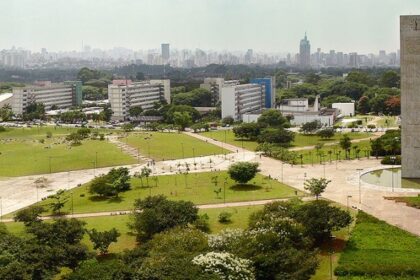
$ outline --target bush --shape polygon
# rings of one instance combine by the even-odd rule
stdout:
[[[391,159],[391,157],[394,157],[392,156],[386,156],[381,160],[381,164],[388,165],[401,165],[401,156],[397,155],[399,156],[395,156],[395,160]]]
[[[232,217],[232,213],[228,212],[224,212],[226,211],[219,213],[218,219],[219,223],[221,223],[225,224],[230,223],[232,222],[231,217]]]
[[[0,132],[2,132],[6,131],[5,127],[4,126],[0,126]]]

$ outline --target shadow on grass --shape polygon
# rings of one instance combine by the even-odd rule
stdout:
[[[88,199],[93,202],[108,201],[108,203],[121,203],[123,201],[122,197],[115,197],[97,196],[90,196]]]
[[[257,185],[251,184],[236,184],[230,187],[230,189],[234,191],[254,191],[262,189],[262,187]]]

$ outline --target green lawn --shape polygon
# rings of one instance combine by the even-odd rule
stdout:
[[[240,147],[250,150],[254,151],[258,145],[258,143],[254,141],[250,141],[238,139],[236,139],[234,134],[232,130],[219,130],[215,131],[212,131],[200,133],[203,135],[213,139]],[[311,146],[315,145],[319,143],[324,143],[338,142],[343,135],[340,133],[336,133],[335,136],[329,139],[322,139],[316,135],[307,135],[296,133],[294,142],[292,142],[292,147],[296,147]],[[347,133],[351,139],[358,139],[367,138],[372,135],[369,133],[356,133]]]
[[[339,265],[336,269],[336,274],[340,276],[348,276],[340,279],[353,280],[360,279],[420,279],[420,241],[419,237],[379,220],[363,212],[359,212],[356,224],[349,241],[339,261]],[[362,276],[366,278],[354,278],[357,276]],[[406,278],[396,278],[403,275]]]
[[[59,126],[34,126],[30,128],[23,127],[21,128],[6,128],[6,131],[0,133],[0,139],[32,139],[36,138],[37,139],[46,138],[47,132],[51,132],[53,137],[64,136],[69,134],[75,131],[80,128],[63,127]],[[98,133],[116,133],[118,130],[96,129],[90,129],[93,131],[98,131]]]
[[[132,210],[135,199],[144,198],[149,195],[155,195],[162,194],[173,200],[185,200],[194,202],[196,204],[212,204],[223,203],[223,184],[224,178],[228,176],[226,172],[208,172],[204,173],[191,173],[187,176],[183,175],[168,175],[155,177],[158,181],[156,182],[153,177],[149,178],[150,188],[147,187],[146,179],[142,188],[140,180],[136,178],[132,179],[132,189],[123,193],[116,199],[105,199],[90,195],[88,191],[88,185],[86,185],[73,189],[72,193],[69,191],[65,192],[68,200],[63,209],[67,213],[71,213],[71,197],[73,196],[74,213],[81,213],[111,211],[126,210]],[[232,180],[228,179],[226,186],[226,202],[248,201],[275,198],[283,198],[295,196],[295,189],[259,174],[249,183],[255,185],[237,186]],[[212,176],[218,176],[218,187],[215,187],[211,180]],[[39,203],[46,206],[52,201],[47,199]],[[218,197],[214,190],[222,189]],[[296,191],[298,195],[303,195],[301,191]]]
[[[46,140],[42,143],[35,139],[15,139],[8,141],[4,139],[0,141],[0,176],[18,176],[56,172],[93,168],[97,159],[97,167],[111,166],[136,163],[137,161],[131,156],[121,152],[115,145],[106,141],[92,140],[84,140],[80,146],[73,147],[64,142],[62,137],[54,137]]]
[[[136,245],[136,240],[135,236],[128,227],[128,223],[130,222],[130,215],[117,215],[115,216],[92,217],[86,218],[79,218],[85,222],[86,222],[86,228],[91,229],[95,228],[99,231],[109,230],[113,228],[117,228],[121,234],[117,243],[112,244],[110,247],[110,253],[116,253],[121,252],[126,249],[133,249]],[[200,209],[198,214],[207,214],[209,218],[210,229],[212,233],[217,233],[226,228],[240,228],[245,229],[247,225],[249,214],[262,208],[262,206],[246,206],[244,207],[232,207],[213,209]],[[27,236],[23,223],[17,222],[5,223],[8,231],[18,236]],[[222,224],[218,222],[218,215],[224,211],[232,213],[232,222],[228,224]],[[83,242],[88,245],[91,250],[93,250],[92,244],[86,234],[83,241]]]
[[[327,162],[334,161],[338,158],[340,160],[345,160],[345,151],[338,145],[333,145],[329,146],[324,146],[318,152],[316,149],[296,151],[295,152],[297,155],[296,164],[301,164],[300,155],[303,155],[302,162],[303,160],[303,164],[319,164],[322,157],[322,162]],[[370,150],[370,140],[365,140],[367,141],[362,141],[357,143],[353,143],[350,153],[350,159],[356,159],[356,155],[355,150],[356,149],[352,148],[357,146],[357,149],[360,149],[359,158],[365,157],[367,153],[366,150]]]
[[[142,155],[155,159],[156,161],[173,159],[188,158],[195,156],[204,156],[218,154],[229,153],[229,151],[184,134],[180,133],[147,132],[142,133],[132,133],[126,138],[121,139],[121,141],[125,142],[133,147],[138,149]]]

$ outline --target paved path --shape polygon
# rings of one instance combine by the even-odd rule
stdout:
[[[208,204],[196,205],[200,209],[213,209],[230,207],[253,206],[263,205],[274,202],[279,201],[284,201],[289,199],[287,198],[283,198],[281,199],[272,199],[262,200],[250,201],[234,202],[224,203],[212,204]],[[111,211],[101,212],[83,213],[64,215],[60,217],[73,218],[82,218],[95,217],[112,216],[132,214],[132,210],[122,210],[120,211]],[[57,217],[52,216],[45,216],[40,218],[43,220],[49,220]],[[15,221],[12,219],[3,219],[2,222],[6,223]],[[313,198],[308,197],[304,197],[303,200],[310,200]]]
[[[323,197],[347,206],[347,200],[350,207],[356,207],[389,223],[404,229],[416,235],[420,235],[420,209],[409,207],[402,203],[397,203],[391,200],[383,199],[388,196],[415,195],[415,193],[410,194],[393,192],[387,189],[374,189],[370,187],[362,181],[359,193],[359,172],[364,172],[357,169],[367,170],[373,168],[381,167],[380,161],[374,158],[357,160],[335,162],[322,165],[304,165],[303,168],[298,165],[293,166],[268,157],[255,157],[260,164],[261,173],[267,176],[270,175],[274,178],[300,190],[304,190],[303,186],[305,180],[314,177],[319,178],[324,176],[324,172],[326,178],[332,181],[327,188]],[[209,142],[215,145],[222,146],[233,151],[240,150],[242,153],[243,149],[227,144],[199,135],[192,133],[188,133],[189,135]]]

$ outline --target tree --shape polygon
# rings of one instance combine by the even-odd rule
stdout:
[[[318,83],[321,79],[322,78],[318,75],[312,72],[312,73],[307,74],[305,77],[305,83],[309,83],[312,84],[317,85]]]
[[[255,177],[258,172],[259,172],[258,163],[244,162],[239,162],[234,164],[233,164],[229,167],[228,172],[229,176],[234,180],[240,184],[244,184]]]
[[[346,134],[344,135],[343,135],[339,142],[340,147],[345,151],[346,155],[347,159],[348,158],[348,154],[350,149],[352,145],[350,137]]]
[[[145,76],[143,72],[137,72],[136,75],[136,80],[141,81],[145,80]]]
[[[180,127],[180,130],[184,131],[186,127],[187,127],[192,123],[192,119],[190,114],[187,112],[175,112],[173,115],[173,120],[174,124]]]
[[[149,248],[141,262],[138,261],[139,257],[134,257],[130,266],[134,266],[134,275],[131,279],[151,279],[196,280],[212,280],[221,279],[217,275],[204,271],[197,265],[192,262],[193,258],[198,255],[207,252],[208,248],[207,236],[202,232],[196,229],[180,227],[176,227],[155,235],[147,244]]]
[[[134,107],[130,107],[129,111],[129,115],[132,117],[139,117],[143,111],[142,107],[140,106],[132,106]]]
[[[375,82],[373,78],[368,74],[370,73],[359,71],[351,71],[346,78],[346,81],[363,84],[369,86],[373,86]]]
[[[359,100],[357,104],[357,108],[358,112],[362,114],[366,114],[370,112],[369,98],[366,96],[362,96]]]
[[[94,280],[126,280],[130,279],[131,274],[129,269],[126,264],[124,264],[122,260],[116,259],[109,259],[103,260],[102,258],[99,262],[95,257],[94,259],[90,259],[81,263],[70,275],[66,275],[64,279],[73,280],[87,280],[85,279]]]
[[[316,120],[302,124],[300,131],[304,133],[305,134],[311,134],[316,132],[322,126],[320,121],[319,120]]]
[[[401,100],[400,96],[390,96],[385,102],[385,111],[391,115],[400,115],[401,113]]]
[[[347,226],[351,223],[352,219],[349,212],[333,206],[330,206],[328,201],[320,200],[310,202],[305,203],[300,206],[296,212],[295,217],[296,220],[305,226],[305,233],[313,239],[316,246],[331,238],[331,232],[335,231]]]
[[[130,177],[128,168],[121,167],[116,169],[114,168],[109,171],[108,174],[95,177],[91,182],[89,188],[89,192],[92,194],[96,194],[100,196],[114,196],[118,197],[119,193],[129,190],[131,187],[129,180],[130,180]]]
[[[108,253],[108,249],[111,243],[117,242],[117,240],[120,235],[116,228],[112,228],[111,230],[100,232],[95,229],[89,230],[87,230],[87,232],[91,241],[94,245],[93,247],[95,250],[99,250],[100,254],[103,255]]]
[[[282,127],[289,123],[288,122],[286,118],[282,116],[281,112],[278,110],[274,109],[270,109],[262,112],[261,116],[259,117],[257,121],[261,126],[266,127]]]
[[[7,104],[0,108],[0,120],[4,122],[6,122],[12,119],[13,115],[13,112],[11,106]]]
[[[233,128],[233,132],[234,132],[236,138],[239,138],[252,140],[256,140],[260,133],[261,128],[259,124],[255,123],[244,123],[240,125]]]
[[[394,88],[392,87],[399,88],[400,84],[400,77],[397,72],[392,70],[388,70],[388,71],[383,72],[380,78],[380,85],[383,87]]]
[[[130,123],[126,123],[122,125],[122,129],[126,132],[130,132],[134,130],[134,125]]]
[[[229,116],[226,117],[222,119],[222,124],[227,125],[231,125],[235,122],[234,121],[233,117]]]
[[[308,180],[307,179],[304,183],[304,187],[306,191],[307,189],[312,195],[316,196],[317,201],[318,199],[322,192],[323,193],[326,188],[331,181],[324,178],[316,179],[318,178],[312,178]]]
[[[64,204],[68,201],[68,197],[69,196],[65,195],[65,190],[58,190],[56,194],[50,196],[51,199],[53,200],[49,205],[54,215],[61,215],[61,209],[66,205]]]
[[[283,146],[288,146],[293,141],[294,137],[294,133],[290,131],[286,130],[282,128],[264,128],[258,138],[258,142],[261,143],[265,143],[263,142],[277,144]]]
[[[135,210],[133,214],[134,220],[131,226],[137,234],[137,240],[144,241],[151,239],[153,235],[175,227],[177,226],[184,227],[195,222],[198,218],[198,209],[192,202],[186,201],[172,201],[161,195],[157,196],[151,196],[147,197],[143,200],[139,199],[135,201]]]
[[[172,124],[174,123],[174,113],[177,112],[182,112],[180,113],[186,112],[190,115],[193,122],[198,121],[196,120],[200,119],[200,114],[196,109],[191,106],[185,105],[165,105],[167,106],[163,106],[163,108],[159,110],[159,114],[162,114],[165,118],[165,122]]]
[[[41,222],[40,215],[46,210],[41,206],[34,205],[24,209],[20,210],[15,214],[14,219],[17,222],[23,222],[25,226],[29,226],[33,223]]]
[[[321,130],[317,132],[318,136],[322,138],[323,139],[330,139],[335,136],[334,135],[335,133],[334,128],[326,128]]]
[[[141,186],[144,187],[143,182],[143,178],[146,178],[147,182],[147,186],[150,187],[148,179],[152,171],[151,169],[145,166],[141,169],[141,172],[136,172],[135,177],[140,179],[141,181]]]

